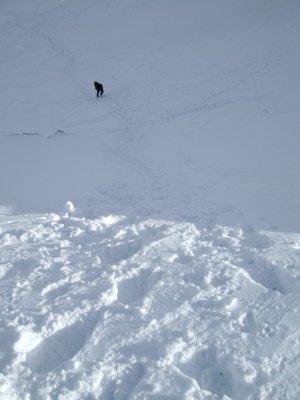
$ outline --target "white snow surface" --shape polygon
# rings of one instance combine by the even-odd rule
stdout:
[[[300,399],[300,140],[300,2],[296,0],[52,0],[0,0],[0,281],[0,400],[290,400]],[[93,86],[94,79],[104,84],[104,95],[97,99]]]

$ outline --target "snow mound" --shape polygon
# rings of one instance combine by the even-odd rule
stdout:
[[[94,219],[80,218],[68,215],[45,214],[21,216],[0,216],[1,229],[0,236],[0,292],[2,308],[0,328],[0,399],[36,398],[55,399],[237,399],[296,399],[300,389],[299,380],[295,379],[300,373],[299,351],[300,305],[300,235],[268,232],[256,232],[248,226],[243,229],[217,225],[211,230],[203,229],[191,223],[152,219],[130,219],[120,216],[111,216]]]

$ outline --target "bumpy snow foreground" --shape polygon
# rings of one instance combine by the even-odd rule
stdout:
[[[78,217],[70,202],[66,215],[51,214],[20,216],[1,216],[0,246],[1,284],[0,288],[2,315],[7,324],[0,327],[1,364],[0,387],[1,399],[218,399],[298,399],[300,392],[299,330],[300,318],[300,275],[299,271],[300,235],[269,232],[257,232],[249,228],[242,229],[218,226],[211,230],[197,229],[194,224],[163,220],[144,219],[132,220],[117,215],[93,219]]]

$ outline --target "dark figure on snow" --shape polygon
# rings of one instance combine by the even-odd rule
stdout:
[[[104,94],[103,86],[102,84],[96,81],[94,81],[95,90],[97,91],[97,97],[99,97],[99,92],[102,97],[103,92]]]

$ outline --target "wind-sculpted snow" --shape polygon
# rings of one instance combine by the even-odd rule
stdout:
[[[0,331],[0,399],[7,399],[191,399],[296,399],[300,389],[299,381],[300,363],[297,357],[299,352],[300,304],[300,235],[266,232],[255,232],[251,227],[239,228],[216,226],[209,231],[190,223],[150,219],[130,219],[120,216],[111,216],[95,219],[77,218],[74,206],[69,201],[66,215],[49,214],[20,216],[2,216],[0,222],[0,277],[1,314]]]

